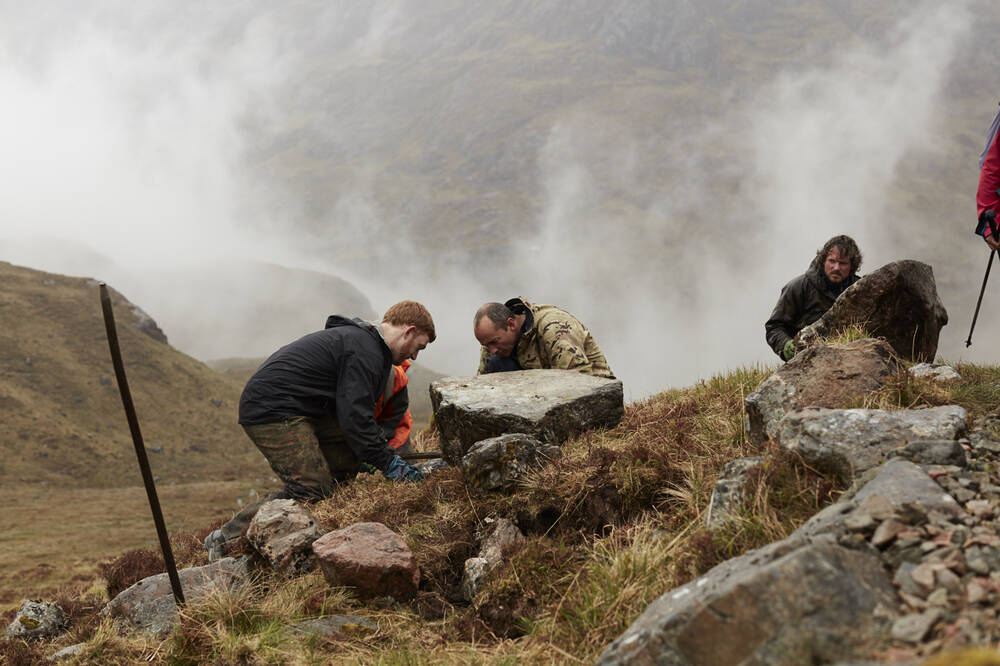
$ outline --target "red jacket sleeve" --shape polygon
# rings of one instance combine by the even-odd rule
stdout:
[[[977,216],[982,214],[985,210],[992,209],[1000,213],[1000,195],[997,194],[997,190],[1000,186],[1000,143],[995,136],[986,154],[981,170],[976,199],[977,207]]]

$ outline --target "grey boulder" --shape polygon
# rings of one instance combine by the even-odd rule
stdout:
[[[6,629],[4,633],[4,639],[41,640],[54,638],[63,633],[69,627],[64,612],[58,604],[35,600],[25,600],[14,619]]]
[[[480,441],[474,444],[462,458],[461,467],[463,474],[470,486],[480,490],[512,490],[527,471],[539,467],[560,454],[560,450],[557,446],[545,444],[527,435],[518,433],[504,435]]]
[[[101,610],[102,616],[115,618],[121,625],[157,636],[164,636],[174,628],[177,620],[177,609],[167,572],[161,573],[139,581],[120,593]],[[250,576],[246,558],[233,559],[228,557],[204,566],[181,569],[178,574],[186,603],[195,602],[220,589],[239,589],[249,582]]]
[[[851,658],[874,638],[884,636],[895,605],[895,594],[890,579],[876,556],[844,548],[823,537],[815,540],[790,538],[717,565],[702,577],[666,593],[653,602],[635,622],[598,657],[597,664],[669,664],[673,666],[824,663]]]
[[[805,462],[823,472],[836,474],[849,481],[880,464],[894,450],[914,440],[955,440],[965,435],[967,414],[964,408],[952,404],[928,409],[891,411],[867,409],[847,409],[833,410],[818,408],[807,408],[788,414],[781,422],[777,436],[778,443],[783,448],[801,455]]]
[[[826,533],[840,534],[850,519],[867,516],[871,524],[886,520],[912,506],[918,507],[925,512],[938,511],[951,516],[960,515],[962,510],[957,501],[947,493],[917,464],[895,457],[882,465],[872,479],[866,483],[853,495],[825,508],[807,521],[794,532],[793,536],[815,536]]]

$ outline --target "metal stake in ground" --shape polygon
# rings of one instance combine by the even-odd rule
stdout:
[[[971,346],[971,341],[972,335],[980,309],[981,304],[989,276],[991,267],[994,257],[996,254],[996,250],[992,250],[988,262],[981,289],[978,299],[971,325],[969,335],[966,341],[966,347]]]
[[[112,307],[106,284],[100,283],[100,296],[109,345],[117,381],[143,479],[175,601],[179,608],[185,602],[158,498],[127,381],[119,347]]]

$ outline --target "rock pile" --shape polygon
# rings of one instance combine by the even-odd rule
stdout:
[[[900,368],[891,347],[882,340],[864,339],[841,346],[814,345],[799,353],[765,380],[760,386],[745,399],[746,415],[746,426],[751,442],[756,446],[776,436],[778,425],[787,413],[810,406],[830,408],[843,407],[880,389]]]

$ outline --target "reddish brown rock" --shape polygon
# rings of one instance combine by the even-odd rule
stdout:
[[[751,441],[758,445],[776,436],[781,419],[788,413],[809,406],[823,407],[833,409],[853,406],[882,387],[900,368],[892,349],[885,341],[864,338],[845,345],[833,346],[815,345],[805,349],[761,383],[759,387],[745,399],[747,425]]]
[[[400,536],[381,523],[357,523],[346,528],[327,533],[312,544],[312,549],[317,558],[325,578],[330,585],[352,587],[361,597],[391,596],[398,599],[413,597],[420,583],[420,573],[410,549]]]

